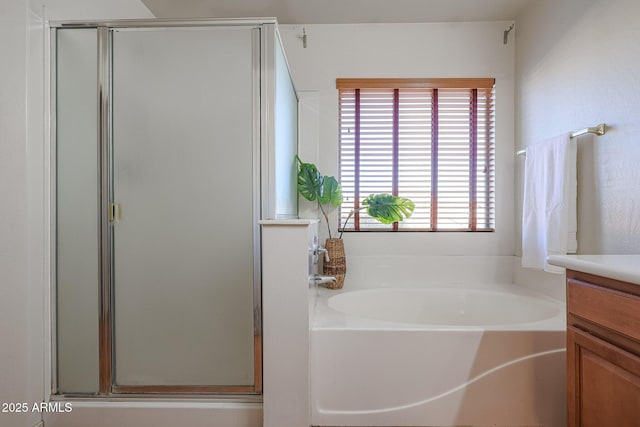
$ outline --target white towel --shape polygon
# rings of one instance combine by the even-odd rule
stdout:
[[[576,144],[567,133],[528,147],[526,153],[524,182],[522,237],[522,266],[557,273],[564,273],[563,268],[550,265],[545,261],[548,255],[566,254],[577,250],[576,188],[577,184],[576,172],[577,154]]]

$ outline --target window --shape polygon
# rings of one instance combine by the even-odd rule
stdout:
[[[343,190],[344,201],[340,209],[340,226],[342,227],[351,209],[360,208],[360,201],[373,193],[387,193],[412,199],[416,205],[413,215],[403,222],[384,225],[369,217],[364,210],[355,215],[343,229],[357,231],[494,231],[494,78],[476,79],[337,79],[336,84],[339,91],[340,180]]]

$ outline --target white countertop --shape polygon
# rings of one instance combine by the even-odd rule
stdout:
[[[557,266],[563,267],[568,269],[624,281],[640,285],[640,255],[550,255],[547,259],[548,263]]]

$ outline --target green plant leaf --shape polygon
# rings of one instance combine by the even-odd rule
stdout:
[[[333,206],[340,206],[343,200],[342,191],[341,187],[336,178],[332,176],[323,176],[323,183],[321,189],[321,194],[319,200],[321,204],[330,204]]]
[[[297,188],[299,193],[308,201],[314,201],[320,197],[323,183],[323,177],[318,171],[316,166],[311,163],[303,163],[296,154],[296,158],[299,163],[299,169],[297,177]]]
[[[367,209],[367,213],[372,217],[384,224],[388,224],[408,218],[411,216],[415,207],[414,203],[409,199],[399,197],[387,194],[379,194],[375,195],[371,195],[361,202]]]
[[[298,163],[297,188],[300,195],[309,201],[317,201],[319,210],[321,211],[326,223],[329,237],[331,238],[331,228],[329,224],[330,207],[341,206],[343,199],[341,187],[336,178],[332,176],[322,176],[315,164],[302,162],[298,155],[294,155]]]

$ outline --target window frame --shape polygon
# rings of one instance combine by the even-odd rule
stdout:
[[[398,111],[400,103],[398,96],[401,90],[414,89],[429,89],[432,102],[431,118],[429,123],[431,130],[430,140],[431,148],[430,166],[431,178],[431,189],[424,194],[429,193],[429,227],[418,227],[404,228],[395,223],[389,228],[362,226],[359,211],[354,214],[352,220],[347,224],[341,223],[348,213],[342,205],[338,217],[338,231],[357,232],[387,232],[391,231],[414,232],[441,232],[445,231],[468,232],[495,232],[495,226],[495,95],[495,78],[338,78],[335,85],[338,90],[339,112],[338,138],[339,144],[339,177],[343,181],[343,127],[342,90],[354,91],[355,96],[353,112],[358,125],[354,126],[354,146],[353,209],[359,209],[362,196],[359,192],[360,182],[360,168],[359,153],[360,137],[360,102],[359,91],[377,89],[394,90],[391,146],[393,170],[390,182],[391,194],[402,196],[398,191],[398,174],[399,124]],[[440,90],[470,90],[469,121],[469,178],[466,182],[469,194],[468,209],[468,227],[447,228],[438,225],[438,151],[439,135],[438,92]],[[482,155],[485,160],[485,176],[479,183],[478,178],[478,149],[484,150]],[[477,208],[479,194],[484,196],[483,207],[484,217],[483,221],[478,221]],[[478,96],[479,91],[486,103],[484,107],[485,117],[479,117]],[[485,135],[479,135],[478,124],[482,123]],[[481,184],[485,188],[478,194],[478,188]]]

